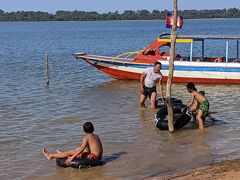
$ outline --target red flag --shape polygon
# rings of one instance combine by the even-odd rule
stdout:
[[[172,13],[167,13],[166,18],[166,28],[172,28],[173,21],[173,17]]]
[[[166,18],[166,28],[172,28],[173,22],[173,14],[171,13],[167,13]],[[177,21],[177,27],[181,29],[183,25],[183,17],[182,16],[178,16]]]
[[[177,27],[181,29],[183,25],[183,17],[182,16],[178,16],[177,23]]]

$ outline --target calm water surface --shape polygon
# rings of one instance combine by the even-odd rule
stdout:
[[[164,31],[164,21],[114,21],[110,22],[54,22],[32,23],[0,23],[0,81],[0,155],[0,173],[1,179],[70,179],[88,178],[103,179],[138,179],[167,174],[206,164],[239,153],[240,145],[240,111],[240,85],[210,85],[198,84],[197,88],[206,92],[211,104],[211,111],[218,111],[212,115],[216,118],[216,122],[213,126],[210,121],[206,123],[207,128],[202,131],[197,130],[195,125],[190,124],[183,129],[172,134],[155,128],[153,118],[157,110],[139,108],[138,100],[139,92],[139,83],[135,81],[124,81],[112,79],[102,74],[85,63],[75,60],[72,54],[79,51],[105,55],[117,55],[124,52],[138,50],[144,47]],[[105,166],[82,170],[56,167],[55,161],[47,161],[41,154],[42,147],[47,147],[50,151],[65,150],[78,146],[83,135],[82,126],[85,121],[90,121],[94,123],[96,132],[101,137],[104,148],[104,158],[108,161]],[[179,33],[190,34],[239,34],[240,24],[238,19],[231,19],[227,20],[185,20],[184,29]],[[173,96],[180,98],[187,104],[190,97],[185,88],[185,84],[173,84]],[[50,86],[46,88],[44,77],[44,56],[48,51],[51,70]],[[210,55],[221,51],[221,46],[217,47],[213,44],[208,44],[212,47],[206,50]],[[230,51],[237,45],[230,42]]]

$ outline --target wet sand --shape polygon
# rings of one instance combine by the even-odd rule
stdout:
[[[228,160],[224,160],[220,162],[214,163],[201,167],[183,172],[178,172],[172,175],[159,177],[155,177],[152,179],[159,179],[168,180],[172,179],[177,180],[199,180],[203,179],[205,180],[209,179],[214,180],[239,180],[240,178],[240,157],[237,158]]]

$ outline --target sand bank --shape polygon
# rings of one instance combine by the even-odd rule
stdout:
[[[240,158],[235,158],[237,159],[226,160],[208,165],[198,168],[191,170],[190,170],[183,172],[179,172],[172,175],[160,177],[155,177],[151,179],[173,180],[239,180],[240,178]]]

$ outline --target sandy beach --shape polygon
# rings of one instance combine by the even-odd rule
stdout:
[[[240,178],[240,159],[239,157],[235,159],[225,160],[220,162],[214,163],[213,163],[209,165],[194,169],[183,172],[178,172],[172,175],[160,177],[156,177],[152,179],[172,180],[211,180],[239,180]]]

